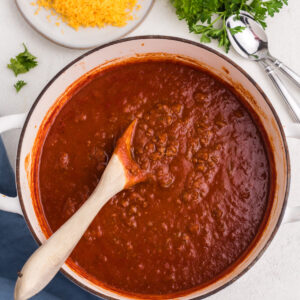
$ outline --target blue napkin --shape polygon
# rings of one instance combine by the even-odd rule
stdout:
[[[22,216],[6,212],[0,211],[0,300],[8,300],[13,299],[14,286],[17,278],[17,273],[22,267],[31,254],[36,250],[37,246]],[[34,300],[57,300],[61,299],[66,300],[96,300],[101,298],[94,296],[80,288],[59,273],[45,289],[43,292],[32,298]],[[9,196],[16,196],[16,190],[13,171],[9,163],[5,149],[1,137],[0,140],[0,192]]]

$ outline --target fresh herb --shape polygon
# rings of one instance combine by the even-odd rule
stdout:
[[[230,47],[230,42],[227,34],[225,22],[227,17],[231,15],[238,15],[241,10],[247,11],[249,13],[265,28],[266,24],[265,20],[268,15],[273,17],[275,13],[278,13],[284,4],[288,5],[288,0],[255,0],[251,1],[247,0],[170,0],[173,5],[176,9],[176,12],[180,20],[185,19],[189,27],[190,32],[193,32],[197,34],[201,34],[201,38],[200,41],[207,43],[214,39],[218,40],[220,47],[224,47],[227,53]],[[231,33],[235,34],[242,31],[244,27],[239,26],[231,29]]]
[[[17,81],[14,85],[14,86],[17,92],[19,92],[22,88],[23,87],[27,84],[27,83],[22,80]]]
[[[11,58],[10,60],[10,64],[7,65],[7,67],[13,71],[16,77],[17,76],[20,74],[28,72],[31,69],[37,66],[37,64],[38,64],[36,60],[37,58],[29,52],[27,48],[23,42],[24,50],[24,52],[18,54],[15,58]]]

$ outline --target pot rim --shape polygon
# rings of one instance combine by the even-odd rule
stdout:
[[[22,196],[20,180],[20,157],[24,136],[30,119],[33,112],[41,99],[47,90],[58,77],[77,62],[87,56],[109,46],[135,40],[156,39],[173,40],[202,48],[222,58],[232,65],[242,73],[257,89],[262,96],[269,107],[275,119],[280,131],[284,145],[284,150],[287,164],[286,173],[286,188],[282,208],[277,222],[268,240],[253,260],[247,267],[228,282],[210,292],[192,299],[204,299],[218,292],[233,283],[248,271],[259,259],[264,253],[272,241],[280,226],[286,209],[290,186],[290,179],[291,175],[290,160],[286,137],[280,120],[271,102],[262,89],[252,77],[247,72],[228,57],[214,49],[200,43],[192,41],[187,39],[176,37],[161,35],[142,35],[122,39],[110,42],[90,50],[76,58],[60,70],[45,86],[32,105],[28,113],[22,129],[18,145],[16,160],[16,181],[17,191],[23,215],[27,225],[33,237],[39,246],[42,244],[35,231],[26,212],[24,204],[24,200]],[[62,267],[60,270],[68,279],[90,293],[99,297],[103,297],[106,299],[116,299],[103,294],[88,287],[85,284],[68,274]]]

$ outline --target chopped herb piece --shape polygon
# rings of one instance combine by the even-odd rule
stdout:
[[[20,80],[15,83],[17,84],[14,84],[14,86],[17,92],[19,92],[22,88],[23,87],[27,84],[27,83],[22,80]]]
[[[10,60],[10,64],[7,65],[7,67],[13,71],[16,77],[17,75],[28,72],[31,69],[37,66],[38,62],[36,60],[37,58],[29,52],[27,48],[23,42],[24,50],[25,48],[24,52],[18,54],[15,58],[11,58]]]

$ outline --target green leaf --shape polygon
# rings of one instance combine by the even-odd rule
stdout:
[[[24,50],[24,52],[19,53],[15,58],[11,58],[10,60],[10,64],[6,66],[13,71],[16,77],[20,74],[28,72],[31,69],[37,66],[38,62],[36,60],[37,58],[29,52],[27,48],[23,42]]]
[[[17,92],[19,92],[22,88],[23,87],[27,84],[27,83],[22,80],[17,81],[14,85],[14,86]]]
[[[246,28],[242,26],[237,26],[233,28],[230,28],[230,31],[232,35],[234,35],[239,32],[241,32]]]
[[[195,33],[200,34],[206,31],[207,30],[207,26],[201,25],[193,25],[193,26],[192,28]]]
[[[269,15],[273,17],[275,13],[279,12],[280,10],[283,6],[283,2],[280,0],[270,0],[272,1],[267,1],[262,3],[262,5],[266,8]]]
[[[204,43],[208,43],[212,41],[211,40],[206,34],[202,34],[200,41]]]
[[[26,73],[27,71],[26,67],[18,60],[15,58],[11,58],[10,60],[10,64],[7,65],[7,67],[13,71],[16,77],[19,74]]]

